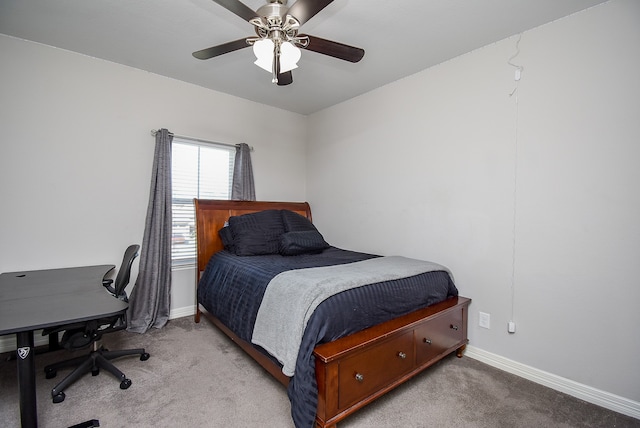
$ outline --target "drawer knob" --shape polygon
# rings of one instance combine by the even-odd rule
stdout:
[[[457,325],[450,325],[450,328],[457,331],[459,328]]]
[[[432,344],[432,340],[427,338],[425,338],[424,337],[423,342],[426,344],[430,345]]]
[[[365,377],[361,374],[360,373],[356,373],[355,378],[358,382],[363,382],[364,378]]]
[[[406,359],[407,356],[406,353],[403,352],[399,352],[398,354],[398,358],[399,357],[402,359]]]

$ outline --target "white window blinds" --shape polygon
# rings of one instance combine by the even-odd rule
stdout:
[[[195,240],[195,216],[193,202],[193,198],[219,199],[230,199],[235,155],[235,147],[231,146],[203,143],[174,137],[172,145],[172,266],[195,264],[196,251]]]

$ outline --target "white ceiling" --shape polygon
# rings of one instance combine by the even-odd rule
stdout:
[[[194,59],[191,52],[241,38],[255,35],[252,25],[210,0],[0,0],[0,33],[53,46],[126,65],[301,114],[310,114],[462,54],[603,2],[602,0],[336,0],[301,27],[300,32],[362,48],[366,51],[364,59],[354,64],[303,49],[298,69],[293,71],[294,84],[280,87],[272,84],[270,74],[252,64],[255,59],[250,47],[205,61]],[[264,4],[266,0],[243,0],[253,11]]]

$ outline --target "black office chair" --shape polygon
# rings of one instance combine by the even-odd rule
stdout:
[[[127,325],[125,311],[121,314],[116,316],[67,325],[44,330],[42,335],[55,334],[64,331],[60,344],[65,348],[71,350],[81,349],[93,344],[93,348],[88,356],[82,356],[45,366],[45,374],[47,379],[55,378],[58,369],[69,367],[77,367],[72,372],[53,388],[51,392],[53,403],[59,403],[65,400],[64,389],[90,371],[94,377],[98,375],[101,368],[108,371],[121,381],[120,388],[127,389],[133,383],[109,361],[123,356],[134,355],[140,355],[140,361],[145,361],[151,356],[143,348],[123,350],[110,351],[97,344],[104,334],[126,329]],[[134,259],[138,256],[140,245],[134,244],[126,249],[120,269],[116,277],[115,282],[111,279],[103,280],[103,285],[113,296],[126,302],[128,301],[125,289],[129,282],[131,269]]]

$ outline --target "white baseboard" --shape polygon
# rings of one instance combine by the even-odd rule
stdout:
[[[534,382],[594,404],[640,420],[640,403],[620,396],[603,391],[514,361],[470,345],[468,345],[465,352],[465,356],[472,358],[504,371],[511,373]],[[14,335],[0,337],[0,353],[16,350],[16,340]],[[195,311],[195,305],[172,309],[170,313],[170,319],[194,315]],[[48,344],[48,338],[36,332],[34,340],[35,346]]]
[[[634,418],[640,419],[640,403],[620,396],[603,391],[514,361],[469,345],[466,347],[465,356],[472,358],[504,371],[511,373],[534,382],[594,404]]]
[[[195,314],[196,309],[195,304],[194,305],[185,307],[173,309],[170,310],[170,319],[181,318],[181,317],[190,316]]]

